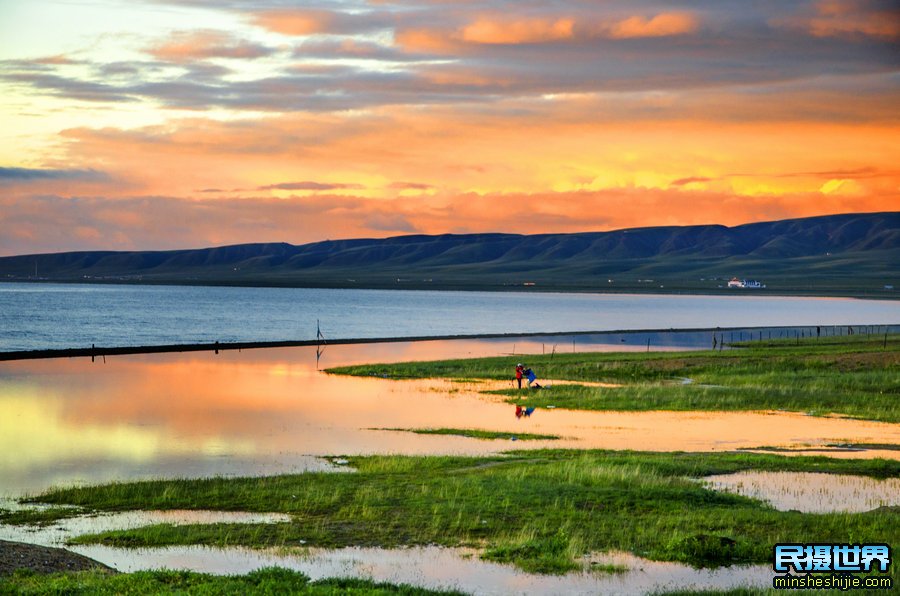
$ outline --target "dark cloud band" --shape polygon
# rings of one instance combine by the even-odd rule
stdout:
[[[4,181],[26,181],[67,180],[94,181],[105,181],[109,179],[108,175],[100,171],[89,169],[35,169],[15,167],[0,167],[0,184]]]

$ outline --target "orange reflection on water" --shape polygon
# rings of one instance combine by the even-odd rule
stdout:
[[[104,467],[113,478],[146,475],[195,475],[289,471],[303,456],[373,453],[437,454],[452,453],[479,454],[514,448],[557,447],[657,450],[713,451],[764,446],[822,445],[829,442],[900,443],[900,425],[772,412],[585,412],[541,409],[522,419],[501,398],[477,393],[493,384],[463,384],[446,381],[402,381],[334,376],[317,371],[314,347],[233,352],[147,355],[107,358],[107,362],[73,359],[4,363],[0,371],[0,454],[0,486],[34,487],[96,476],[94,467]],[[328,347],[329,366],[348,363],[499,354],[497,343],[461,342],[426,342]],[[369,429],[427,427],[480,428],[514,434],[524,432],[561,435],[565,439],[551,442],[487,441]],[[233,471],[228,465],[239,459],[247,464]]]

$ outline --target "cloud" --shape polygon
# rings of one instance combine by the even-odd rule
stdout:
[[[792,172],[779,175],[782,177],[805,177],[828,178],[867,179],[881,177],[890,177],[900,175],[900,171],[882,171],[877,168],[871,167],[862,167],[860,168],[831,170],[807,172]]]
[[[416,27],[395,30],[394,39],[397,46],[407,52],[417,52],[432,53],[440,55],[445,54],[452,54],[460,51],[462,46],[445,31],[438,29]]]
[[[335,13],[326,11],[296,10],[273,10],[256,14],[255,21],[258,25],[275,32],[290,35],[308,35],[328,31],[335,18]]]
[[[34,60],[34,63],[38,64],[53,65],[57,66],[60,65],[69,65],[78,64],[80,61],[72,59],[72,58],[63,54],[56,54],[58,55],[48,56]]]
[[[285,9],[262,10],[253,14],[253,21],[259,26],[276,33],[291,36],[306,36],[325,33],[346,35],[371,32],[391,28],[394,22],[390,14],[374,11],[357,12],[351,13],[338,10],[325,10],[289,8]]]
[[[96,181],[105,181],[110,178],[106,173],[91,169],[36,169],[16,167],[0,167],[0,185],[5,181],[22,182],[53,180],[73,180]]]
[[[375,214],[365,219],[364,226],[371,230],[381,232],[406,233],[413,233],[421,231],[417,227],[410,222],[406,217],[398,215],[382,214]]]
[[[542,18],[520,19],[495,19],[481,18],[463,27],[460,33],[461,39],[467,42],[485,44],[520,44],[549,42],[572,38],[575,21],[570,18],[548,19]]]
[[[33,72],[22,72],[0,73],[0,80],[4,79],[11,82],[29,86],[35,90],[43,91],[50,95],[56,95],[72,100],[114,102],[132,102],[138,99],[126,90],[117,86],[79,78],[31,71]]]
[[[344,114],[297,114],[233,121],[193,118],[132,130],[80,128],[66,131],[62,139],[67,164],[84,168],[100,163],[129,189],[122,193],[201,196],[196,189],[234,189],[209,195],[267,193],[304,195],[353,192],[374,201],[396,197],[446,196],[471,191],[486,193],[644,187],[699,189],[755,196],[812,192],[830,179],[859,179],[869,196],[893,196],[899,174],[890,159],[900,121],[826,121],[807,115],[805,101],[794,107],[789,96],[782,96],[774,113],[771,98],[710,91],[708,95],[645,97],[577,96],[571,99],[504,101],[485,109],[394,107]],[[706,184],[689,185],[690,179],[707,178]],[[892,107],[883,107],[884,113],[896,115]]]
[[[398,181],[390,184],[388,186],[389,189],[398,190],[429,190],[434,188],[434,186],[430,184],[423,183],[411,182]]]
[[[868,37],[890,41],[897,41],[900,37],[900,8],[896,3],[889,0],[819,0],[813,4],[811,9],[807,7],[802,8],[798,14],[783,18],[772,19],[773,26],[802,31],[812,36],[821,38],[834,37]]]
[[[367,218],[388,226],[392,213],[380,210],[361,198],[326,195],[284,198],[260,197],[192,199],[167,196],[142,196],[132,197],[29,195],[16,198],[0,195],[0,229],[11,232],[0,235],[0,255],[51,251],[105,249],[127,250],[209,246],[258,241],[263,238],[277,238],[283,241],[298,243],[329,237],[335,238],[373,235],[373,230],[364,225]],[[403,223],[395,218],[394,225]]]
[[[676,187],[683,186],[694,183],[700,183],[709,182],[714,180],[713,178],[698,176],[691,176],[693,177],[688,177],[677,179],[671,182],[670,185]]]
[[[408,27],[398,26],[395,38],[398,45],[409,51],[435,52],[441,54],[471,54],[471,49],[467,49],[467,45],[481,45],[490,46],[562,43],[566,42],[576,44],[586,49],[592,46],[592,40],[604,39],[617,40],[640,38],[657,38],[679,36],[697,32],[701,21],[696,14],[685,12],[658,13],[651,16],[635,15],[623,18],[586,12],[569,15],[549,15],[525,17],[503,15],[479,16],[459,26],[454,26],[452,22],[442,26]]]
[[[882,21],[885,3],[856,1],[859,12],[834,14],[820,4],[774,3],[764,4],[677,0],[661,6],[651,1],[594,3],[567,1],[547,3],[476,0],[462,3],[439,2],[421,5],[392,0],[375,6],[318,1],[311,10],[290,9],[282,2],[266,2],[257,9],[244,2],[230,3],[243,19],[299,37],[292,52],[251,44],[239,36],[211,30],[184,31],[150,48],[158,60],[129,65],[120,61],[79,65],[15,61],[2,62],[0,78],[23,92],[110,103],[132,101],[173,109],[286,112],[339,112],[397,105],[407,106],[493,104],[504,100],[592,93],[600,94],[675,93],[726,87],[745,94],[769,95],[769,110],[779,110],[779,84],[796,83],[812,88],[826,80],[844,95],[840,102],[809,91],[808,108],[817,113],[846,111],[847,105],[885,100],[885,91],[896,94],[896,51],[884,38],[800,35],[784,24],[800,18]],[[881,90],[858,89],[856,76],[879,75],[884,83]],[[229,57],[227,69],[206,59]],[[734,111],[726,103],[716,111]],[[170,68],[173,62],[188,70]]]
[[[611,226],[746,220],[838,211],[891,209],[898,201],[897,140],[900,129],[900,77],[895,40],[873,28],[880,21],[896,22],[888,0],[849,0],[843,3],[699,0],[523,1],[317,0],[300,9],[290,0],[165,0],[208,9],[210,20],[174,21],[179,32],[150,46],[138,17],[132,34],[99,38],[90,50],[48,45],[38,58],[0,61],[0,84],[9,94],[12,128],[6,132],[29,147],[11,147],[0,182],[6,203],[0,244],[14,228],[20,245],[66,243],[65,230],[80,230],[81,242],[131,242],[137,247],[364,236],[407,229],[433,233],[451,230],[572,231]],[[51,213],[40,224],[28,201]],[[99,167],[109,179],[82,174]]]
[[[308,39],[297,46],[294,50],[293,57],[304,59],[338,60],[343,59],[366,60],[373,60],[389,62],[412,62],[429,60],[435,57],[430,54],[417,54],[410,52],[404,52],[393,46],[368,41],[349,38],[337,39]]]
[[[661,13],[652,17],[632,16],[612,24],[604,28],[608,36],[614,39],[626,39],[641,38],[664,37],[682,35],[695,32],[699,27],[699,21],[696,16],[689,13]]]
[[[775,179],[787,179],[798,178],[833,181],[834,179],[851,180],[869,180],[881,178],[890,179],[900,176],[900,170],[892,171],[883,171],[874,167],[859,167],[861,168],[826,170],[820,171],[784,172],[761,175],[760,173],[727,173],[715,178],[700,176],[685,177],[674,180],[669,185],[673,187],[681,187],[696,183],[705,183],[718,181],[731,178],[752,178],[765,177]]]
[[[311,181],[303,181],[301,182],[292,182],[275,184],[257,187],[257,190],[296,190],[319,191],[341,190],[348,189],[362,189],[365,187],[359,184],[337,183],[323,183]]]
[[[147,48],[148,53],[160,60],[178,63],[182,63],[213,58],[222,58],[250,60],[271,55],[276,50],[266,46],[238,39],[225,32],[205,30],[175,32],[169,39]]]

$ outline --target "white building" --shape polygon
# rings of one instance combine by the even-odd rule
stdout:
[[[755,280],[740,279],[736,278],[736,277],[729,281],[727,287],[730,288],[753,289],[761,289],[767,287],[760,282]]]

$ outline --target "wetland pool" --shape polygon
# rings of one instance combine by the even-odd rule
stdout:
[[[573,339],[557,338],[458,340],[329,346],[318,363],[314,347],[123,356],[22,361],[0,363],[0,495],[16,496],[60,485],[152,478],[263,475],[332,468],[322,456],[368,454],[492,454],[512,449],[559,447],[651,450],[721,451],[770,446],[810,448],[838,443],[900,444],[900,425],[784,412],[589,412],[539,408],[527,417],[516,417],[516,408],[498,397],[478,393],[488,385],[440,380],[395,380],[338,376],[320,372],[317,367],[364,363],[518,354],[549,352],[548,339],[559,349]],[[370,429],[373,428],[483,428],[510,434],[508,439],[488,440]],[[900,459],[900,450],[835,451],[832,456]],[[558,435],[562,440],[514,441],[516,433]],[[592,349],[622,349],[618,337],[594,343]],[[669,349],[692,347],[689,341],[670,340]],[[584,349],[585,338],[577,337],[579,351]]]
[[[710,476],[703,479],[706,485],[712,488],[766,501],[778,510],[785,511],[793,510],[808,513],[863,512],[883,507],[894,507],[900,505],[900,478],[878,479],[860,476],[827,474],[807,472],[771,472],[754,470],[722,475]]]
[[[337,577],[359,577],[382,582],[402,583],[437,589],[454,589],[477,594],[643,594],[670,589],[727,589],[750,586],[765,587],[771,580],[771,570],[765,565],[746,565],[707,569],[697,569],[683,564],[653,561],[624,552],[592,553],[582,558],[582,569],[559,576],[528,573],[509,565],[480,560],[478,550],[431,546],[391,549],[354,547],[334,549],[296,547],[257,549],[235,547],[219,548],[199,546],[130,549],[101,545],[76,545],[67,548],[123,572],[156,569],[178,569],[217,574],[243,574],[260,568],[276,566],[301,571],[313,579]],[[135,511],[71,518],[46,527],[21,527],[0,525],[0,539],[57,547],[78,534],[133,528],[156,523],[279,523],[288,515],[233,512],[194,511]],[[594,570],[597,565],[616,567],[613,573]]]

